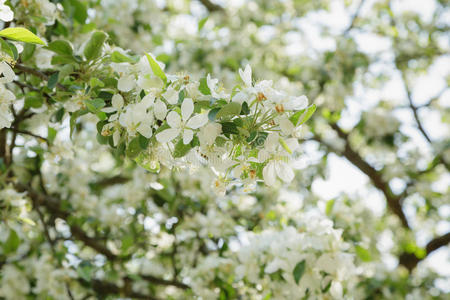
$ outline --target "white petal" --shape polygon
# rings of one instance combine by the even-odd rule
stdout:
[[[0,83],[8,83],[13,81],[15,76],[15,74],[11,67],[4,61],[0,63]]]
[[[175,128],[179,128],[181,124],[181,120],[180,116],[177,112],[173,111],[171,111],[167,116],[167,122],[170,127]]]
[[[192,114],[194,109],[194,107],[193,100],[190,98],[185,98],[181,106],[181,110],[182,116],[183,121],[187,121]]]
[[[299,147],[298,139],[294,138],[290,138],[286,140],[285,141],[285,142],[290,150],[293,152]]]
[[[118,88],[120,91],[127,92],[133,89],[135,82],[134,76],[128,75],[130,76],[125,76],[120,78],[118,81]]]
[[[240,68],[239,71],[239,73],[241,78],[247,87],[251,87],[252,85],[252,71],[250,65],[247,64],[244,71],[243,72]]]
[[[107,107],[103,108],[100,110],[106,113],[111,113],[117,111],[116,108],[112,107]]]
[[[123,95],[118,94],[114,94],[111,100],[112,102],[112,106],[117,110],[121,109],[122,108],[124,104],[124,100],[122,96]]]
[[[116,146],[117,146],[120,138],[120,134],[119,130],[116,130],[113,134],[113,145]]]
[[[161,95],[170,103],[168,104],[170,104],[174,105],[178,103],[178,100],[179,96],[177,91],[171,87],[169,87],[166,92]]]
[[[180,131],[178,128],[169,128],[171,129],[167,129],[157,134],[156,137],[157,141],[161,143],[165,143],[169,142],[178,136],[178,135]]]
[[[288,183],[292,181],[294,177],[294,173],[291,168],[287,163],[281,161],[277,161],[275,165],[276,172],[279,178],[280,177],[284,182]]]
[[[155,117],[159,120],[164,120],[164,119],[166,116],[167,112],[167,108],[165,103],[160,100],[157,100],[154,106],[154,111]]]
[[[138,132],[142,135],[147,138],[150,138],[152,135],[152,129],[150,125],[146,124],[140,124],[138,128],[137,127],[137,132]]]
[[[189,129],[185,129],[183,135],[183,142],[185,145],[191,142],[193,138],[193,131]]]
[[[291,134],[295,127],[294,126],[290,120],[287,117],[280,120],[279,125],[281,130],[284,135],[288,135]]]
[[[148,108],[149,107],[153,105],[154,104],[155,96],[151,93],[148,94],[142,98],[141,102],[144,106]]]
[[[263,177],[266,184],[266,185],[270,186],[274,186],[276,182],[275,166],[273,161],[271,161],[264,167],[263,172]]]
[[[288,100],[290,101],[284,105],[284,108],[288,110],[300,110],[306,108],[308,104],[308,100],[306,96],[304,94],[303,96],[297,97],[292,97]]]
[[[5,5],[3,3],[0,5],[4,6],[0,8],[0,20],[4,21],[5,22],[9,22],[13,20],[14,16],[14,14],[10,7]]]
[[[205,125],[208,121],[208,116],[206,113],[202,113],[194,116],[191,118],[189,120],[186,125],[188,127],[193,129],[197,129]]]

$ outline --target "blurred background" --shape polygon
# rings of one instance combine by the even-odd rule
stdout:
[[[311,102],[318,106],[318,110],[305,129],[304,142],[296,166],[298,174],[291,189],[298,193],[301,202],[314,203],[333,217],[332,207],[349,204],[370,209],[377,217],[378,232],[374,240],[364,241],[379,251],[384,263],[394,270],[399,261],[412,270],[424,257],[427,243],[434,237],[444,235],[450,230],[450,172],[450,93],[448,89],[450,71],[449,40],[450,10],[448,1],[420,0],[352,0],[214,1],[210,0],[176,1],[131,1],[103,0],[103,10],[89,10],[90,16],[108,32],[119,46],[141,53],[150,49],[170,72],[190,71],[201,76],[209,72],[229,84],[237,79],[237,70],[249,62],[257,79],[273,79],[276,85],[293,93],[306,94]],[[450,291],[450,256],[448,247],[438,247],[423,263],[444,277],[436,281],[440,288]],[[347,216],[346,222],[361,222],[357,216]]]
[[[209,73],[230,89],[239,79],[238,70],[250,63],[255,80],[273,80],[274,85],[294,95],[307,95],[309,102],[317,105],[317,111],[303,128],[301,148],[295,161],[296,175],[293,183],[282,189],[276,201],[270,198],[273,192],[261,189],[262,196],[250,204],[232,200],[224,204],[217,199],[219,210],[229,204],[223,215],[251,207],[243,216],[263,222],[267,227],[278,226],[296,211],[318,210],[332,220],[336,229],[343,229],[343,239],[354,246],[362,279],[361,284],[372,299],[402,299],[413,287],[421,290],[412,299],[421,299],[424,294],[437,295],[450,292],[450,133],[450,8],[448,0],[229,0],[98,0],[81,2],[88,7],[87,16],[73,27],[74,45],[82,45],[94,28],[104,30],[110,36],[110,43],[129,50],[129,55],[140,55],[150,51],[163,63],[167,73],[188,73],[197,80]],[[122,233],[139,236],[134,230],[136,210],[128,216],[129,231],[118,227],[116,217],[137,203],[116,201],[116,190],[106,191],[105,204],[100,196],[94,195],[92,202],[84,201],[87,193],[101,193],[91,187],[89,180],[103,173],[114,174],[101,166],[100,151],[90,151],[93,139],[91,135],[89,143],[80,138],[77,155],[93,170],[84,169],[73,162],[57,162],[47,177],[68,178],[58,188],[80,201],[73,201],[80,223],[96,232],[98,224],[84,223],[85,216],[105,218],[105,232]],[[166,206],[153,203],[144,222],[147,231],[164,231],[175,236],[171,226],[179,221]],[[57,9],[47,10],[42,6],[39,15],[49,21],[52,35],[69,36]],[[123,198],[147,183],[142,170],[133,172]],[[52,67],[45,49],[37,49],[35,63],[37,67],[43,69]],[[205,227],[217,228],[220,237],[222,224],[214,223],[219,216],[213,215],[204,216]],[[14,13],[25,25],[33,26],[35,21],[19,9]],[[97,216],[89,205],[97,206],[109,216]],[[222,234],[231,239],[240,234],[236,232]],[[211,238],[210,243],[218,249],[218,242]],[[258,227],[253,224],[244,229],[251,231]],[[134,199],[146,198],[144,191]],[[265,210],[266,202],[276,207]],[[56,3],[79,3],[67,0]]]

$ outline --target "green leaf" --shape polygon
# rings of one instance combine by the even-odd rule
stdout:
[[[57,132],[54,128],[50,127],[48,127],[47,139],[51,145],[51,142],[52,144],[57,134]]]
[[[70,11],[72,11],[72,14],[75,20],[81,24],[84,24],[86,20],[88,15],[87,12],[87,8],[85,4],[84,4],[78,0],[69,0],[71,7],[70,6]]]
[[[30,31],[24,28],[20,27],[16,27],[12,28],[7,28],[0,31],[0,36],[3,37],[13,40],[20,41],[28,43],[38,44],[45,45],[45,42],[43,41],[37,36]]]
[[[145,152],[142,152],[134,159],[138,165],[149,171],[153,173],[158,173],[160,168],[160,165],[158,161],[152,161],[148,159],[148,155],[145,154]]]
[[[72,137],[78,117],[79,117],[88,113],[88,110],[84,109],[80,109],[80,110],[73,112],[70,117],[70,137]]]
[[[305,109],[298,111],[288,119],[292,122],[294,126],[299,126],[309,120],[316,110],[316,105],[314,104],[313,104]]]
[[[3,248],[4,254],[8,254],[16,251],[20,244],[20,239],[16,232],[12,229],[10,229],[9,235],[7,239],[3,245]]]
[[[173,157],[176,158],[184,157],[192,148],[192,146],[190,143],[186,145],[184,144],[182,139],[180,139],[175,146],[175,148],[173,153]]]
[[[302,262],[297,263],[297,264],[294,269],[293,272],[294,279],[297,284],[298,284],[305,271],[306,267],[306,263],[305,260],[300,261]]]
[[[122,239],[121,248],[121,249],[123,253],[127,251],[134,243],[134,239],[132,235],[127,235]]]
[[[111,60],[116,63],[128,62],[131,63],[135,61],[131,58],[117,51],[114,51],[111,55]]]
[[[93,113],[96,114],[100,112],[100,109],[104,107],[105,106],[105,102],[104,100],[100,98],[95,98],[97,99],[87,100],[84,101],[88,110]]]
[[[208,17],[206,17],[202,19],[198,22],[198,31],[200,31],[204,26],[208,19]]]
[[[47,85],[50,90],[54,90],[53,89],[56,85],[58,81],[59,72],[56,72],[54,73],[49,77]]]
[[[27,61],[33,56],[36,46],[35,44],[26,44],[25,43],[24,48],[21,54],[21,59],[23,62]]]
[[[247,102],[244,101],[242,104],[242,108],[240,114],[243,115],[248,115],[250,112],[250,110]]]
[[[211,109],[208,114],[208,117],[210,121],[215,121],[217,113],[219,112],[220,108],[213,108],[215,109]]]
[[[1,51],[5,53],[12,58],[14,58],[14,53],[10,46],[10,44],[6,41],[2,39],[0,39],[0,47]]]
[[[42,106],[43,102],[43,98],[39,93],[35,92],[31,92],[26,95],[25,100],[24,107],[27,108],[39,108]]]
[[[327,216],[330,216],[333,209],[335,203],[335,199],[332,199],[328,201],[327,200],[325,212]]]
[[[107,38],[107,34],[101,31],[97,31],[92,34],[92,35],[90,39],[86,45],[83,52],[86,59],[89,61],[96,59],[101,56],[102,50],[103,45]]]
[[[153,72],[157,77],[161,78],[164,82],[165,83],[167,82],[167,78],[164,72],[159,65],[152,57],[152,56],[146,53],[147,61],[148,59],[151,68]]]
[[[215,119],[220,119],[226,117],[231,117],[239,115],[241,111],[241,106],[239,103],[235,102],[231,102],[222,107],[217,113],[215,117],[217,118]]]
[[[370,252],[366,249],[358,245],[356,245],[355,249],[356,253],[360,259],[364,262],[368,262],[372,260]]]
[[[139,137],[136,137],[129,143],[127,148],[126,150],[126,156],[132,159],[136,158],[142,150],[142,148],[140,144]]]
[[[55,65],[62,64],[66,64],[64,65],[75,63],[77,62],[74,56],[70,55],[54,55],[51,60],[51,64]]]
[[[9,45],[9,46],[12,52],[13,56],[12,56],[14,60],[17,60],[19,58],[19,54],[17,50],[17,49],[13,43],[9,42],[6,43]]]
[[[73,55],[73,51],[72,47],[69,43],[69,42],[62,40],[56,40],[51,42],[50,42],[47,47],[49,50],[61,55],[67,55],[71,56]]]
[[[239,132],[235,123],[231,122],[225,122],[221,123],[222,127],[222,131],[224,134],[224,135],[228,137],[231,134],[238,134]]]
[[[92,87],[90,88],[100,87],[104,87],[105,85],[101,80],[95,77],[92,77],[90,80],[89,85]]]
[[[202,78],[200,79],[199,90],[200,92],[205,95],[211,95],[211,92],[207,84],[207,80],[206,78]]]
[[[91,263],[87,261],[84,261],[80,263],[77,269],[77,272],[79,276],[83,279],[88,282],[90,282],[93,274],[93,267]]]

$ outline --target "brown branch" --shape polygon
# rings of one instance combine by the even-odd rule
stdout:
[[[49,80],[49,76],[45,74],[45,73],[35,69],[19,64],[15,64],[17,65],[14,65],[14,68],[26,73],[33,75],[40,78],[41,79],[47,81]],[[67,91],[67,89],[64,85],[57,83],[56,86],[60,89],[66,91]]]
[[[386,199],[388,206],[393,213],[398,216],[403,226],[407,228],[410,228],[406,217],[403,211],[401,206],[402,200],[399,195],[395,195],[392,191],[388,183],[384,181],[381,173],[363,159],[350,145],[348,138],[348,134],[343,131],[337,124],[331,122],[330,126],[335,130],[339,137],[345,141],[345,147],[343,152],[338,151],[329,145],[324,142],[321,138],[316,136],[315,139],[329,148],[333,152],[343,155],[350,162],[357,167],[365,174],[366,174],[378,190],[379,190],[383,193]]]
[[[214,3],[209,0],[199,0],[207,9],[210,12],[223,11],[224,9],[223,7]]]
[[[410,271],[411,271],[416,267],[419,262],[423,260],[431,253],[436,250],[449,244],[450,242],[450,232],[447,233],[441,236],[435,238],[428,242],[425,248],[426,254],[424,257],[418,258],[415,254],[406,252],[401,254],[399,258],[399,264],[404,266],[405,267]]]
[[[67,221],[68,220],[70,213],[60,209],[60,200],[49,195],[44,195],[39,193],[30,187],[17,182],[15,185],[16,190],[20,192],[27,192],[28,195],[36,205],[42,205],[55,217],[64,219],[68,225],[74,238],[82,242],[87,246],[104,255],[111,261],[121,261],[130,259],[131,255],[125,256],[119,256],[113,253],[98,239],[90,237],[82,228]],[[156,284],[172,286],[188,290],[189,286],[175,280],[167,280],[148,275],[138,275],[144,280]],[[151,298],[142,298],[146,300]]]
[[[366,0],[361,0],[355,12],[352,17],[350,24],[343,33],[343,35],[345,35],[352,29],[353,29],[356,23],[357,18],[359,17],[360,11],[365,1]]]
[[[411,92],[407,84],[404,72],[402,70],[401,72],[402,76],[402,80],[405,90],[409,104],[409,106],[411,109],[418,128],[419,130],[427,141],[431,144],[432,142],[431,138],[429,136],[422,125],[418,115],[418,109],[414,104],[412,98]]]
[[[48,145],[49,143],[48,139],[43,137],[39,135],[34,134],[31,132],[25,130],[21,130],[13,127],[14,128],[4,128],[7,130],[12,131],[12,132],[21,134],[31,136],[46,142]]]

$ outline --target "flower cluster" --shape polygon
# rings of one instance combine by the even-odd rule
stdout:
[[[253,187],[258,180],[263,180],[268,185],[274,186],[279,178],[288,184],[293,178],[294,174],[289,162],[298,145],[299,128],[314,112],[315,106],[308,106],[307,96],[291,96],[274,88],[272,81],[265,80],[257,82],[253,81],[251,68],[248,64],[244,70],[238,70],[243,84],[235,86],[232,91],[227,91],[210,75],[197,81],[192,79],[187,75],[166,75],[163,71],[163,64],[158,62],[150,55],[146,55],[134,64],[124,62],[111,64],[112,69],[119,77],[117,84],[118,92],[111,96],[111,105],[102,108],[102,112],[108,114],[107,119],[102,124],[101,135],[112,137],[112,146],[119,147],[124,144],[127,155],[149,170],[157,171],[161,163],[169,168],[178,167],[188,167],[193,169],[201,165],[210,166],[217,176],[214,185],[219,193],[224,193],[228,184],[243,183],[245,187]]]

